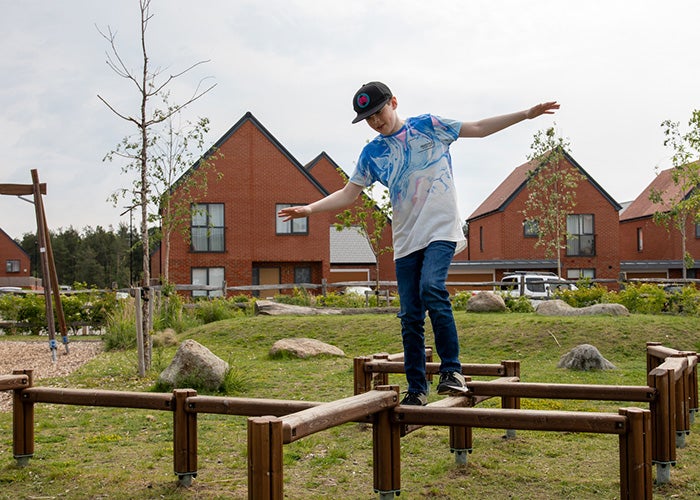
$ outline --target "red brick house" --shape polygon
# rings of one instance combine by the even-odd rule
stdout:
[[[0,229],[0,260],[3,264],[0,268],[0,286],[23,287],[30,287],[35,284],[30,275],[30,258],[20,245],[15,242],[7,233]]]
[[[654,278],[673,279],[682,277],[683,256],[681,235],[680,231],[671,224],[667,227],[656,223],[653,216],[657,212],[667,212],[670,206],[654,203],[650,199],[650,194],[654,191],[665,193],[664,199],[678,199],[680,195],[687,196],[692,192],[680,193],[681,188],[674,183],[671,176],[672,168],[659,173],[647,187],[620,215],[620,247],[621,269],[628,278]],[[700,254],[700,224],[689,220],[686,229],[686,251],[697,258]],[[694,268],[687,270],[687,278],[697,278],[697,270],[700,266],[700,261],[696,258]]]
[[[214,167],[207,170],[208,186],[206,194],[197,200],[190,227],[190,243],[177,233],[171,239],[170,280],[179,284],[186,283],[235,286],[274,284],[335,282],[351,280],[374,280],[375,257],[369,257],[356,236],[351,234],[340,242],[344,249],[359,247],[360,256],[341,252],[343,256],[334,261],[331,243],[335,213],[319,213],[309,218],[283,222],[275,215],[282,206],[311,203],[343,186],[344,180],[337,165],[323,152],[306,166],[299,163],[283,145],[250,113],[246,114],[212,146],[224,156],[213,161]],[[380,257],[381,280],[395,280],[390,254]],[[157,248],[151,259],[152,277],[157,278],[162,271],[161,251]],[[390,229],[388,225],[385,237],[390,242]],[[177,201],[177,188],[172,198]],[[191,168],[198,169],[199,162]]]
[[[451,267],[450,281],[500,281],[504,273],[519,270],[557,271],[557,259],[545,259],[543,247],[534,247],[538,237],[529,231],[523,213],[528,195],[528,172],[534,169],[534,163],[528,162],[516,168],[484,201],[468,218],[468,249],[456,257]],[[568,232],[572,235],[562,256],[562,277],[575,280],[584,277],[599,279],[618,279],[620,270],[619,241],[619,211],[621,207],[569,154],[565,152],[563,162],[583,176],[577,187],[575,212],[567,217]]]

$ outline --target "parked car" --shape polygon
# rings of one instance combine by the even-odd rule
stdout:
[[[568,282],[554,273],[548,272],[526,272],[524,271],[507,274],[502,278],[500,288],[501,292],[517,297],[523,295],[535,299],[549,299],[556,291],[573,290],[578,288],[572,283]]]

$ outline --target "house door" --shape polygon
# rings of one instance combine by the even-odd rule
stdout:
[[[277,267],[262,267],[258,268],[258,285],[277,285],[281,283],[280,278],[280,269]],[[273,289],[269,290],[261,290],[258,297],[265,298],[271,298],[280,291],[278,290]]]

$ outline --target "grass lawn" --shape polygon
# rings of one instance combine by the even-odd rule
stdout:
[[[198,415],[198,475],[189,488],[180,487],[173,472],[171,412],[39,404],[35,408],[35,454],[26,467],[18,468],[12,455],[12,413],[0,413],[0,498],[247,498],[246,417]],[[401,439],[401,498],[426,498],[611,499],[619,497],[618,437],[613,435],[518,431],[516,439],[504,439],[502,429],[474,429],[474,448],[466,466],[457,464],[449,451],[448,428],[425,427]],[[653,340],[675,349],[700,351],[700,322],[697,317],[657,316],[551,318],[528,314],[456,314],[464,363],[498,363],[503,360],[521,360],[521,381],[533,382],[646,385],[645,343]],[[246,317],[213,323],[182,333],[178,340],[194,339],[231,364],[237,388],[230,396],[329,401],[353,395],[352,358],[380,352],[401,352],[399,320],[394,315],[366,315],[283,317]],[[292,499],[377,499],[373,489],[371,428],[354,422],[315,434],[284,447],[284,497]],[[155,348],[153,368],[145,379],[138,378],[135,351],[104,352],[65,379],[40,379],[36,385],[61,387],[148,391],[174,354],[176,347]],[[697,417],[685,448],[679,449],[670,484],[654,487],[655,499],[694,499],[700,497],[700,424]],[[288,337],[311,337],[334,345],[345,351],[346,358],[272,359],[267,354],[274,341]],[[604,372],[570,372],[555,368],[560,357],[581,343],[593,344],[618,369]],[[616,412],[629,403],[522,399],[522,409],[532,409]],[[403,375],[391,375],[390,383],[406,388]],[[501,401],[487,401],[484,406],[497,407]],[[23,338],[0,336],[0,340],[27,340]],[[427,331],[427,343],[432,346],[432,333]],[[432,392],[431,401],[441,398]]]

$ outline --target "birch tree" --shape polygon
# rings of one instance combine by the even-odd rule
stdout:
[[[201,80],[190,97],[180,104],[167,111],[155,111],[152,100],[166,91],[171,83],[207,61],[199,61],[181,71],[169,74],[159,67],[152,67],[148,56],[146,36],[149,23],[153,17],[150,10],[151,0],[139,0],[140,20],[140,72],[132,70],[118,50],[116,42],[116,32],[108,26],[106,30],[97,30],[108,43],[106,63],[115,74],[129,82],[137,90],[138,102],[137,112],[132,114],[118,109],[99,94],[98,97],[115,115],[136,127],[137,131],[136,138],[128,137],[122,140],[115,150],[108,154],[104,159],[109,160],[119,157],[127,162],[122,171],[127,172],[136,171],[138,176],[131,189],[122,190],[122,193],[133,196],[133,206],[140,207],[141,217],[140,227],[142,248],[142,273],[141,278],[144,289],[150,287],[150,261],[149,204],[151,193],[151,184],[149,176],[149,162],[150,148],[153,144],[152,129],[172,115],[209,92],[216,84],[205,86]],[[143,338],[145,349],[145,368],[150,369],[152,347],[150,334],[152,319],[149,310],[148,303],[144,300],[142,315]]]

